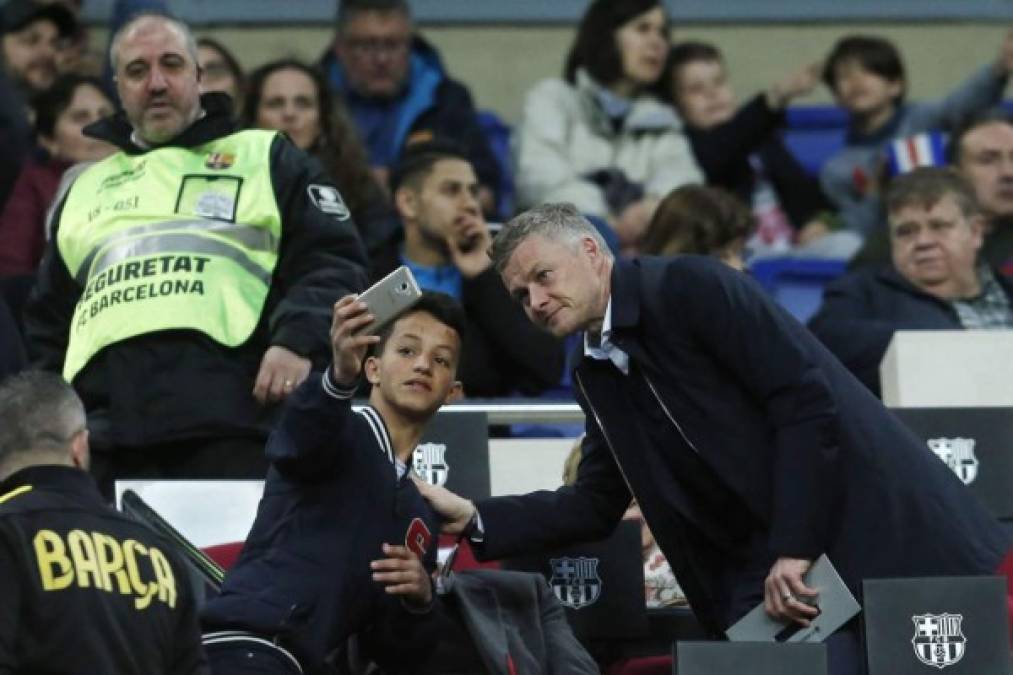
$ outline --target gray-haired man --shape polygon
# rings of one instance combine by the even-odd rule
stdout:
[[[818,595],[801,580],[813,561],[825,552],[856,594],[863,578],[995,573],[1009,548],[1009,538],[946,467],[924,450],[818,341],[743,275],[712,259],[692,256],[614,260],[592,226],[569,205],[545,205],[514,218],[495,241],[491,256],[507,287],[532,320],[559,336],[584,330],[583,356],[573,372],[577,398],[587,416],[587,432],[576,485],[517,497],[498,497],[474,504],[440,488],[422,487],[455,532],[472,526],[482,556],[495,558],[574,541],[601,538],[612,530],[634,497],[702,624],[717,637],[759,601],[771,615],[807,624],[818,610],[802,600]],[[833,675],[862,672],[857,625],[851,624],[829,640]],[[942,509],[949,515],[944,523],[931,516]]]

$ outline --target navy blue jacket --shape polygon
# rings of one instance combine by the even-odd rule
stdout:
[[[407,672],[436,645],[435,605],[425,613],[412,613],[371,578],[370,561],[383,558],[381,543],[404,545],[423,554],[423,562],[431,573],[435,565],[439,520],[408,476],[396,480],[393,451],[388,431],[380,415],[369,406],[356,413],[351,410],[349,395],[331,385],[328,377],[312,374],[287,400],[280,424],[268,441],[267,454],[272,463],[257,516],[238,561],[226,576],[220,596],[208,602],[201,616],[206,630],[246,630],[277,639],[297,657],[307,674],[326,672],[325,660],[330,652],[343,648],[350,636],[357,633],[365,653],[389,672]]]
[[[822,306],[809,323],[811,330],[840,360],[853,374],[876,394],[880,394],[879,366],[895,331],[920,329],[931,330],[953,330],[962,328],[958,315],[949,303],[919,289],[904,278],[892,266],[875,270],[865,270],[837,279],[825,288]],[[997,281],[1009,297],[1013,300],[1013,283],[996,273]]]
[[[825,552],[857,597],[863,578],[994,573],[1009,545],[1007,536],[944,464],[907,430],[801,325],[769,299],[751,279],[707,257],[682,256],[617,262],[612,277],[612,341],[630,355],[630,375],[624,375],[610,362],[581,358],[574,372],[578,399],[587,416],[587,435],[575,486],[517,497],[494,498],[477,503],[486,529],[482,556],[499,557],[573,541],[603,538],[615,527],[633,494],[702,624],[717,635],[762,599],[762,582],[777,556],[813,558]]]

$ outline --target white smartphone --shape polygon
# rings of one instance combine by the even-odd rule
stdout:
[[[356,334],[374,335],[412,306],[421,298],[422,293],[410,269],[406,266],[402,265],[358,296],[358,300],[365,303],[370,313],[374,315],[374,321],[356,332]]]

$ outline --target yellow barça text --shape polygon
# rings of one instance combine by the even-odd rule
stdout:
[[[154,598],[174,609],[177,595],[176,583],[172,569],[164,554],[158,548],[146,546],[133,539],[120,541],[106,534],[75,529],[70,531],[65,538],[51,530],[39,530],[33,541],[43,589],[47,591],[58,591],[66,589],[76,582],[77,587],[135,596],[134,605],[137,610],[145,610]]]

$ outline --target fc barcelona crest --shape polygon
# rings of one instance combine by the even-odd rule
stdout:
[[[424,443],[417,446],[413,452],[412,462],[413,470],[431,485],[444,486],[447,480],[449,472],[449,467],[445,459],[446,445],[435,443]]]
[[[596,602],[602,593],[602,582],[598,574],[599,559],[584,557],[551,558],[552,576],[548,582],[558,600],[565,606],[574,609],[580,609]]]
[[[227,153],[215,152],[209,154],[205,162],[206,169],[221,170],[229,168],[235,163],[235,155]]]
[[[912,643],[916,656],[922,663],[941,669],[959,662],[965,653],[966,639],[961,630],[963,615],[946,613],[939,615],[929,614],[912,616],[915,632]]]
[[[974,453],[975,440],[971,438],[936,438],[927,440],[928,447],[945,463],[950,467],[963,483],[970,485],[977,477],[979,462]]]

